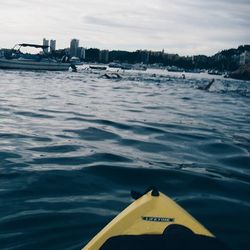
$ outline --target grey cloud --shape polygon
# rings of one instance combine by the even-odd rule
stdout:
[[[166,51],[177,52],[181,54],[194,53],[202,53],[211,54],[224,47],[230,47],[250,43],[250,34],[248,30],[250,26],[249,14],[250,10],[250,0],[212,0],[208,1],[200,0],[129,0],[125,1],[109,0],[52,0],[10,0],[6,1],[0,0],[1,4],[0,11],[0,21],[2,34],[0,38],[0,47],[6,47],[25,39],[31,42],[40,42],[44,36],[57,39],[59,47],[68,46],[70,39],[75,36],[80,39],[83,45],[90,47],[98,47],[111,49],[116,48],[133,50],[142,48],[157,49],[165,48]]]
[[[86,23],[95,25],[108,27],[113,28],[124,29],[132,31],[149,31],[151,32],[155,29],[147,27],[146,27],[142,25],[128,23],[124,22],[120,22],[115,20],[112,20],[112,18],[103,18],[91,16],[86,16],[85,15],[84,20]]]

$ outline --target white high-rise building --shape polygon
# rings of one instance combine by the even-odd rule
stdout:
[[[50,48],[51,52],[56,50],[56,40],[50,40]]]
[[[72,39],[70,45],[70,56],[73,57],[77,57],[77,55],[79,44],[79,40],[77,39]]]
[[[49,39],[48,41],[45,37],[43,40],[43,45],[45,46],[49,46]],[[49,51],[49,47],[45,49],[44,48],[44,52],[48,53]]]
[[[101,50],[99,53],[99,61],[103,63],[108,63],[109,59],[109,50]]]
[[[85,58],[85,48],[81,47],[78,47],[77,53],[77,57],[81,60],[84,60]]]

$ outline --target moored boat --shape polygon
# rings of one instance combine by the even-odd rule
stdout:
[[[134,64],[132,69],[135,70],[137,70],[146,71],[147,69],[146,65],[140,64]]]
[[[16,46],[12,49],[5,53],[4,56],[0,57],[0,69],[4,69],[27,70],[34,70],[57,71],[66,71],[70,69],[71,63],[64,59],[59,60],[57,58],[53,58],[52,56],[45,53],[35,54],[27,54],[22,53],[20,49],[23,47],[27,47],[38,48],[42,49],[43,51],[49,47],[50,46],[32,44],[28,44],[24,43],[26,44],[18,44],[19,48],[15,49]]]
[[[184,69],[180,68],[176,66],[168,66],[167,69],[168,72],[184,72]]]
[[[83,61],[82,63],[78,57],[73,57],[70,59],[70,63],[74,65],[81,66],[83,65]]]
[[[217,70],[210,70],[209,69],[208,74],[213,75],[222,75],[222,72],[220,72]]]

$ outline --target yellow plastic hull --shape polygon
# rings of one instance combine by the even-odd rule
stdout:
[[[159,192],[159,196],[152,196],[151,191],[136,200],[117,216],[101,231],[82,249],[85,250],[98,250],[104,243],[108,239],[114,236],[123,235],[130,235],[153,234],[162,234],[166,227],[172,224],[179,224],[187,227],[197,234],[214,237],[212,233],[211,233],[204,227],[195,219],[170,198]]]

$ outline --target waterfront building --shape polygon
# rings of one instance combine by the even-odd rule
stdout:
[[[77,56],[81,61],[85,59],[85,48],[81,47],[78,47],[77,52]]]
[[[51,52],[56,50],[56,40],[50,40],[50,48]]]
[[[49,46],[49,40],[45,38],[43,40],[43,45],[45,46]],[[45,48],[47,49],[44,49],[44,52],[48,53],[49,52],[49,48]]]
[[[250,63],[250,52],[248,51],[243,52],[240,56],[240,65],[244,65]]]
[[[154,56],[159,57],[163,55],[162,51],[150,51],[150,56]]]
[[[109,61],[109,50],[101,50],[99,53],[99,61],[103,63],[108,63]]]
[[[79,40],[77,39],[72,39],[70,45],[70,56],[73,57],[77,57],[77,55],[79,44]]]

